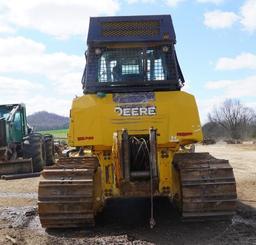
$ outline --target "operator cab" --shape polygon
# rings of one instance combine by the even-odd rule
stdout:
[[[4,132],[7,126],[8,130],[8,133],[9,141],[14,142],[21,142],[23,137],[32,131],[32,128],[27,124],[26,115],[25,105],[23,104],[10,104],[6,105],[0,105],[0,132]]]
[[[158,16],[135,16],[133,19],[125,17],[99,17],[90,19],[90,24],[87,43],[88,47],[86,54],[86,66],[82,80],[84,93],[88,93],[107,92],[111,93],[120,92],[135,92],[180,90],[184,83],[184,79],[179,65],[174,47],[176,39],[170,15],[160,15]]]

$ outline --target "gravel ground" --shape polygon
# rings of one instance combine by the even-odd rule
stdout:
[[[237,182],[238,197],[239,199],[237,213],[231,221],[219,221],[199,223],[182,223],[177,212],[169,201],[164,198],[159,198],[155,199],[155,212],[156,226],[152,231],[149,227],[150,203],[148,199],[117,199],[108,201],[102,213],[97,216],[95,229],[87,230],[76,230],[72,229],[66,230],[44,230],[40,225],[36,207],[38,178],[5,181],[0,179],[0,244],[70,244],[74,245],[79,244],[256,244],[256,146],[232,145],[218,144],[209,146],[197,146],[197,151],[204,152],[209,152],[216,157],[221,158],[229,159],[234,170]]]

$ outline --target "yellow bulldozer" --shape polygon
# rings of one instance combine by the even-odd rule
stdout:
[[[148,197],[151,202],[150,227],[155,225],[153,209],[154,197],[159,196],[167,197],[176,204],[183,220],[201,220],[229,218],[235,213],[237,195],[233,170],[228,161],[215,158],[208,153],[196,153],[184,152],[186,146],[202,141],[202,131],[196,102],[193,95],[181,91],[185,81],[178,61],[175,49],[176,38],[170,14],[151,16],[97,17],[90,18],[90,22],[87,42],[86,65],[82,79],[84,95],[74,99],[70,113],[70,125],[68,133],[69,145],[76,148],[65,157],[60,158],[55,165],[47,167],[42,171],[39,187],[38,206],[39,215],[42,226],[48,228],[63,228],[93,226],[95,222],[95,215],[102,210],[107,199],[121,197]]]

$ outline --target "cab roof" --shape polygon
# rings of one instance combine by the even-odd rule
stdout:
[[[176,37],[173,25],[171,15],[148,15],[146,16],[129,16],[95,17],[91,17],[90,20],[88,36],[87,41],[88,46],[96,46],[102,43],[107,43],[142,42],[169,42],[175,44],[176,42]]]

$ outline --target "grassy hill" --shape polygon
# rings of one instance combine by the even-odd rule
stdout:
[[[69,125],[69,118],[52,113],[51,113],[44,111],[40,111],[28,116],[27,118],[28,122],[34,129],[34,131],[43,131],[52,130],[67,129]]]
[[[50,134],[54,136],[56,138],[67,138],[67,133],[68,129],[60,129],[56,130],[53,130],[39,131],[41,134]]]

